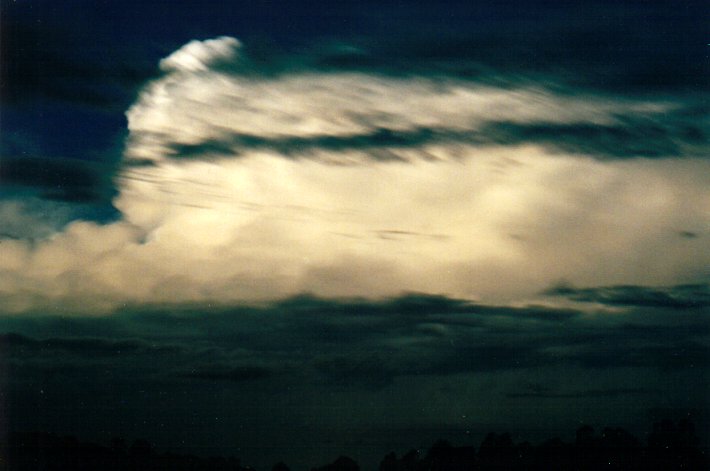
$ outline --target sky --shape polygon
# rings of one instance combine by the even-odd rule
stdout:
[[[0,6],[0,387],[4,431],[39,429],[99,440],[142,437],[165,449],[235,454],[261,470],[282,459],[299,470],[348,454],[370,468],[391,449],[400,453],[443,437],[457,444],[478,444],[483,432],[508,430],[524,440],[572,432],[581,423],[625,426],[642,435],[656,416],[693,417],[708,438],[710,351],[710,194],[707,7],[701,2],[586,1],[434,2],[116,2],[3,0]]]

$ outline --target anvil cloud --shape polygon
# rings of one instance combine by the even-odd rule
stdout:
[[[704,146],[696,139],[683,137],[673,116],[689,106],[678,100],[623,99],[592,94],[566,94],[544,86],[523,83],[509,89],[443,77],[404,76],[359,72],[294,70],[265,76],[245,57],[238,39],[225,37],[191,42],[161,61],[163,75],[145,86],[127,113],[129,130],[114,203],[123,216],[115,223],[74,222],[49,238],[4,240],[0,248],[1,295],[6,312],[41,310],[105,312],[124,304],[202,301],[221,303],[275,299],[303,292],[326,296],[382,297],[415,291],[502,302],[524,301],[560,280],[586,286],[621,284],[672,285],[705,277],[710,261],[710,162],[703,158]],[[604,151],[606,134],[593,129],[624,130],[632,119],[646,121],[673,143],[666,155],[644,155],[642,148],[621,158]],[[566,145],[555,145],[554,134],[539,138],[541,127],[557,127],[562,143],[573,129],[590,129],[582,147],[569,138]],[[658,132],[631,136],[627,141],[659,140]]]

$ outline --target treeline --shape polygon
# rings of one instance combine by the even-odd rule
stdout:
[[[589,426],[579,427],[574,443],[566,443],[558,439],[550,439],[536,446],[526,442],[516,444],[508,433],[489,433],[477,449],[472,446],[454,446],[445,441],[438,441],[427,450],[412,450],[400,457],[393,452],[386,455],[379,464],[379,471],[467,471],[510,470],[517,471],[558,470],[562,471],[621,470],[639,470],[661,471],[671,470],[698,471],[710,469],[710,462],[705,450],[701,448],[693,423],[685,419],[676,423],[666,420],[655,424],[644,445],[632,434],[620,428],[605,428],[598,434]],[[73,437],[62,437],[52,434],[35,432],[11,434],[4,443],[0,457],[0,470],[23,471],[254,471],[234,457],[198,457],[193,455],[156,452],[147,441],[137,440],[129,446],[124,440],[114,439],[109,446],[81,442]],[[359,466],[353,459],[342,456],[329,465],[311,468],[311,471],[359,471]],[[276,463],[270,471],[290,471],[286,463]]]
[[[123,439],[114,439],[109,446],[82,442],[72,436],[58,436],[54,434],[41,432],[10,434],[3,450],[5,467],[0,470],[15,471],[248,471],[252,468],[242,466],[238,458],[212,457],[206,458],[186,454],[168,453],[157,453],[148,441],[136,439],[129,447]]]
[[[499,434],[489,433],[480,445],[477,452],[473,446],[455,447],[445,441],[436,442],[423,456],[415,449],[399,458],[392,452],[380,462],[380,471],[441,471],[488,470],[539,471],[548,470],[581,471],[604,470],[658,471],[673,470],[708,470],[708,458],[700,447],[693,423],[683,419],[677,425],[670,421],[657,422],[648,436],[647,443],[643,446],[635,436],[620,428],[606,428],[597,435],[591,426],[579,427],[574,443],[566,443],[557,438],[550,439],[535,447],[527,442],[515,444],[508,433]]]

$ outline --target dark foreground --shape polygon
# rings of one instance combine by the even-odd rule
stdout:
[[[412,450],[400,457],[390,452],[381,461],[379,471],[443,471],[490,470],[708,470],[710,465],[706,451],[701,447],[692,422],[685,420],[675,423],[667,420],[654,424],[644,444],[622,428],[606,428],[598,434],[588,425],[577,430],[575,443],[566,443],[554,437],[535,447],[527,442],[515,444],[508,433],[499,434],[489,433],[477,450],[472,446],[455,447],[445,441],[436,442],[427,450]],[[170,453],[158,453],[145,440],[136,440],[129,446],[123,439],[114,439],[109,446],[81,442],[73,437],[61,437],[50,433],[33,432],[11,434],[3,444],[0,470],[25,471],[55,470],[146,471],[152,470],[179,471],[245,471],[254,469],[244,465],[235,457],[202,457]],[[342,455],[330,464],[312,468],[313,471],[359,471],[358,463]],[[290,471],[287,463],[276,463],[271,471]]]

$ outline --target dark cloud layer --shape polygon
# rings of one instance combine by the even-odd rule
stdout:
[[[562,285],[554,287],[545,292],[550,295],[566,297],[576,301],[601,303],[609,305],[680,309],[707,308],[710,304],[710,285],[703,283],[658,288],[628,285],[593,288],[576,288],[572,286]]]
[[[312,368],[337,382],[382,381],[398,376],[419,375],[445,375],[537,367],[574,363],[589,367],[687,365],[706,366],[710,355],[700,339],[708,334],[709,328],[702,310],[707,305],[696,302],[660,302],[654,297],[635,296],[634,301],[607,297],[607,302],[627,306],[632,309],[622,318],[597,314],[593,322],[581,311],[540,307],[501,307],[481,305],[437,296],[412,295],[385,301],[331,301],[309,297],[300,297],[260,308],[237,307],[200,314],[199,307],[165,311],[148,309],[117,314],[107,319],[78,318],[61,320],[39,317],[24,319],[11,317],[2,321],[5,331],[0,342],[12,359],[18,351],[25,355],[57,356],[68,355],[129,358],[137,354],[154,354],[172,358],[183,367],[192,363],[195,369],[181,376],[208,379],[254,379],[276,374],[294,373]],[[657,310],[676,309],[678,317],[672,321],[657,314]],[[247,358],[264,360],[262,366],[241,364]],[[220,367],[205,368],[205,358],[215,362]],[[62,338],[61,331],[75,335]],[[102,331],[109,337],[95,336]],[[35,332],[36,338],[23,332]],[[57,335],[41,337],[51,332]]]
[[[140,340],[126,339],[115,340],[102,338],[51,338],[39,340],[18,333],[9,333],[0,335],[0,345],[6,347],[10,353],[18,351],[23,354],[72,354],[87,357],[95,355],[106,356],[141,354],[155,354],[175,352],[180,348],[164,345],[158,346]]]
[[[441,128],[420,128],[406,131],[381,128],[365,134],[342,136],[281,137],[277,138],[254,135],[234,134],[218,139],[191,144],[173,143],[168,145],[168,156],[179,159],[238,156],[254,149],[275,151],[285,156],[306,157],[320,150],[333,151],[363,150],[374,160],[402,160],[399,150],[417,148],[430,144],[445,144],[482,146],[489,145],[505,145],[538,144],[555,151],[590,155],[599,158],[621,159],[626,158],[682,157],[687,155],[705,157],[708,144],[705,128],[691,115],[684,119],[677,118],[683,113],[675,114],[676,120],[666,115],[659,117],[648,116],[620,117],[618,124],[608,125],[585,123],[560,124],[556,123],[536,122],[523,124],[511,122],[489,122],[480,127],[467,130],[457,130]]]
[[[516,407],[537,401],[573,400],[575,406],[564,413],[574,418],[582,410],[601,410],[632,399],[636,408],[673,407],[705,409],[698,392],[707,386],[710,358],[706,304],[655,302],[622,302],[623,314],[532,306],[520,307],[484,305],[445,297],[414,294],[380,301],[323,299],[305,295],[262,306],[207,307],[202,305],[131,308],[107,317],[6,316],[0,319],[0,345],[6,405],[11,429],[41,428],[72,433],[76,419],[66,413],[84,416],[76,431],[146,436],[166,445],[182,436],[201,433],[211,446],[226,450],[237,439],[246,445],[255,439],[255,430],[280,424],[288,430],[334,416],[341,425],[344,417],[358,416],[362,429],[378,423],[376,402],[385,400],[392,423],[409,424],[418,407],[449,410],[476,406],[461,401],[473,387],[478,402]],[[275,431],[260,434],[262,442]],[[161,431],[160,422],[174,431]],[[421,406],[422,394],[431,399]],[[672,374],[675,381],[660,380]],[[447,427],[445,417],[438,427]]]
[[[659,157],[680,156],[687,154],[705,156],[708,142],[703,129],[697,125],[695,120],[670,124],[640,117],[633,117],[622,121],[617,125],[571,124],[564,125],[544,123],[535,123],[524,125],[513,123],[493,123],[481,133],[497,144],[513,144],[534,143],[543,145],[559,151],[590,155],[607,158]]]
[[[195,369],[189,372],[184,373],[181,377],[213,381],[222,381],[239,382],[256,380],[268,377],[272,373],[269,369],[256,366],[245,366],[241,367],[235,367],[222,369],[211,367],[212,368]]]
[[[551,392],[543,390],[537,391],[510,393],[506,396],[513,398],[529,398],[560,399],[576,399],[593,398],[614,397],[628,395],[638,396],[657,393],[658,391],[641,388],[617,388],[613,389],[591,390],[586,390],[563,392]]]

